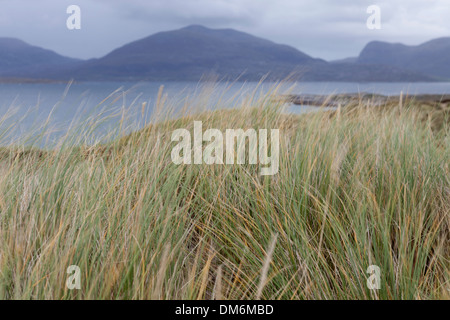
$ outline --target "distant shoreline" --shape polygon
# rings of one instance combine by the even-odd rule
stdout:
[[[291,94],[281,95],[281,99],[286,101],[295,105],[307,105],[321,107],[336,107],[348,105],[358,105],[365,104],[382,106],[391,103],[398,104],[399,101],[410,102],[410,100],[424,104],[436,105],[441,104],[446,104],[450,103],[450,94],[414,94],[390,95],[372,94],[374,93],[360,92],[362,93],[326,95],[306,94]]]
[[[87,80],[76,80],[46,79],[20,78],[0,78],[0,84],[67,84],[71,82],[74,83],[111,83],[115,82],[120,83],[147,83],[159,82],[163,83],[180,82],[196,82],[200,83],[215,82],[234,82],[238,83],[257,82],[261,81],[237,80],[229,80],[215,81],[199,79],[197,80],[187,80],[159,79],[161,80],[153,79],[119,79],[101,80],[97,79]],[[268,82],[272,83],[276,82],[285,83],[356,83],[361,84],[380,83],[384,83],[388,84],[393,83],[449,83],[450,80],[432,81],[338,81],[334,80],[326,81],[313,81],[291,80],[277,80],[267,79],[261,82]]]
[[[59,80],[45,79],[40,79],[22,78],[0,78],[0,84],[24,84],[43,83],[49,83],[53,84],[58,83],[69,83],[70,81]]]

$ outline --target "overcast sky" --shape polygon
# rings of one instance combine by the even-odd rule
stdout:
[[[373,40],[417,44],[437,37],[450,36],[450,0],[265,0],[68,0],[0,0],[0,37],[14,37],[19,38],[31,44],[50,49],[67,56],[81,58],[99,57],[122,45],[160,31],[176,29],[192,24],[199,24],[213,28],[232,28],[266,38],[278,43],[289,44],[310,55],[326,59],[336,59],[358,55],[366,43]],[[68,30],[66,26],[67,8],[71,3],[81,7],[81,30]],[[369,15],[366,11],[369,5],[378,5],[381,9],[381,30],[369,30],[366,26],[366,21]]]

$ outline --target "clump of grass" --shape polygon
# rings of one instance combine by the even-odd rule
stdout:
[[[101,145],[73,146],[63,141],[60,148],[51,150],[3,148],[0,153],[0,299],[379,299],[449,299],[449,287],[450,137],[447,123],[437,132],[423,121],[417,108],[361,108],[331,112],[318,112],[296,116],[283,114],[281,106],[273,102],[269,95],[248,100],[236,109],[185,113],[179,118],[163,117],[140,131]],[[260,176],[257,165],[174,165],[171,160],[171,132],[178,128],[192,129],[193,120],[203,120],[203,129],[252,128],[280,129],[280,170],[275,176]],[[78,265],[81,271],[81,290],[70,290],[65,286],[69,265]],[[367,267],[377,264],[381,271],[381,289],[374,291],[367,288]],[[160,108],[171,109],[168,101],[160,102]]]

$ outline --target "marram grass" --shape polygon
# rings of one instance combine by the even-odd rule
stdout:
[[[350,110],[343,108],[335,112],[318,112],[295,116],[283,113],[281,107],[266,97],[245,101],[245,108],[185,114],[178,118],[166,117],[133,134],[103,144],[71,146],[63,141],[58,148],[47,150],[14,146],[1,148],[0,156],[0,299],[392,299],[449,299],[450,134],[446,123],[436,132],[417,109],[409,106],[380,108],[363,106]],[[194,120],[203,120],[203,128],[255,128],[280,129],[280,170],[275,176],[259,176],[259,165],[174,165],[171,160],[171,133],[178,128],[192,129]],[[72,264],[81,269],[81,289],[69,290],[66,285],[67,269]],[[378,265],[381,271],[381,289],[369,291],[367,283],[369,265]]]

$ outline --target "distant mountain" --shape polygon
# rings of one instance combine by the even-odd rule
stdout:
[[[287,45],[281,45],[241,32],[230,29],[215,30],[195,25],[177,30],[158,33],[126,45],[113,51],[102,58],[90,61],[73,72],[72,76],[79,79],[95,79],[166,80],[198,80],[204,75],[214,75],[231,79],[235,79],[240,76],[244,79],[260,79],[269,72],[276,78],[285,77],[296,68],[317,65],[326,65],[325,60],[315,59]]]
[[[42,78],[46,76],[46,72],[55,68],[71,67],[80,63],[83,60],[68,58],[60,55],[52,51],[30,45],[20,40],[12,38],[0,38],[0,77],[37,77]]]
[[[126,45],[99,59],[91,60],[73,70],[55,76],[85,80],[191,80],[196,81],[207,75],[213,75],[221,79],[259,80],[267,74],[269,79],[283,79],[287,78],[308,81],[427,81],[432,79],[416,73],[388,67],[373,68],[373,66],[331,64],[321,59],[314,58],[292,47],[279,44],[238,31],[231,29],[210,29],[202,26],[194,25],[177,30],[158,33]]]
[[[365,64],[374,64],[390,66],[412,71],[430,76],[439,78],[443,80],[450,80],[450,37],[445,37],[432,40],[417,46],[409,46],[398,43],[389,43],[376,41],[368,43],[359,56],[357,62]]]
[[[124,45],[101,58],[84,61],[63,57],[54,52],[31,46],[19,40],[0,38],[0,78],[15,78],[65,80],[73,79],[81,81],[87,80],[94,81],[161,81],[165,80],[186,81],[197,81],[209,76],[219,79],[234,80],[238,79],[260,81],[266,74],[270,80],[281,80],[286,79],[307,81],[431,81],[435,78],[421,74],[417,70],[384,64],[375,64],[370,58],[366,64],[359,56],[357,63],[350,59],[332,62],[314,58],[292,47],[280,44],[231,29],[210,29],[202,26],[192,25],[181,29],[158,33],[137,41]]]

